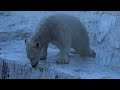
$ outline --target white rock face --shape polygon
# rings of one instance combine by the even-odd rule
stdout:
[[[120,11],[52,11],[54,12],[48,11],[39,11],[41,12],[35,11],[12,11],[6,12],[0,11],[0,49],[1,47],[0,54],[0,78],[120,78],[119,72],[120,64],[119,57],[120,59],[120,29],[119,31],[120,25]],[[92,58],[83,59],[79,57],[72,55],[71,56],[71,63],[68,65],[56,65],[55,62],[55,55],[58,51],[55,46],[50,45],[48,53],[50,53],[47,60],[51,62],[40,62],[40,66],[44,69],[46,69],[42,72],[39,65],[37,69],[32,69],[29,63],[29,61],[26,57],[25,51],[24,40],[25,38],[30,36],[38,24],[41,19],[42,18],[57,13],[63,13],[75,16],[83,22],[87,29],[89,35],[91,48],[96,52],[97,56],[95,60],[91,59]]]

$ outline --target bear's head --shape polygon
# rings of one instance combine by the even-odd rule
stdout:
[[[25,39],[26,49],[27,58],[29,59],[32,66],[32,67],[36,67],[38,63],[40,58],[40,54],[41,48],[40,42],[38,42],[31,40]]]

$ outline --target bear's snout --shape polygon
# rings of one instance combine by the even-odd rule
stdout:
[[[35,68],[37,66],[37,62],[36,64],[32,65],[32,68]]]

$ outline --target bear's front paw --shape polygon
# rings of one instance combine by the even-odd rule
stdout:
[[[65,58],[60,58],[55,62],[58,64],[68,64],[69,62],[68,57],[67,59]]]
[[[46,56],[42,56],[41,55],[40,60],[46,60],[48,58]]]

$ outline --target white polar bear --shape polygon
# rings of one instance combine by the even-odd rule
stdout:
[[[89,39],[88,34],[85,27],[76,17],[63,14],[59,14],[58,16],[57,14],[55,15],[50,16],[42,21],[37,28],[35,32],[30,39],[26,40],[25,39],[26,46],[26,50],[27,56],[30,60],[32,67],[36,67],[39,61],[39,59],[46,59],[47,55],[47,52],[48,44],[51,43],[58,47],[59,51],[60,49],[59,57],[56,62],[57,63],[61,64],[65,64],[69,63],[69,58],[68,54],[69,54],[71,48],[72,48],[76,51],[73,53],[77,53],[80,54],[81,57],[91,57],[95,58],[96,57],[96,53],[92,50],[90,48],[89,43]]]

